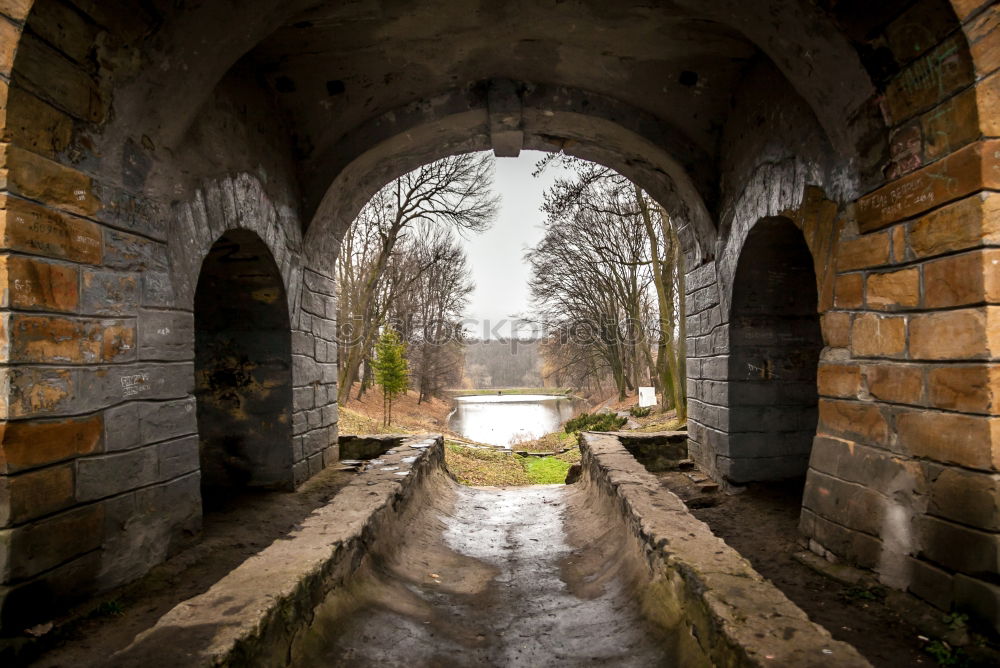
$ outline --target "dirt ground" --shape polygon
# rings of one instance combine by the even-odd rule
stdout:
[[[201,541],[179,553],[139,580],[79,606],[61,619],[57,619],[52,630],[34,642],[24,639],[20,655],[14,658],[0,654],[0,665],[33,665],[47,668],[105,666],[109,655],[129,644],[136,634],[154,625],[159,618],[178,603],[203,592],[245,560],[288,533],[315,509],[327,503],[355,474],[328,469],[313,478],[295,493],[272,492],[229,496],[206,505]]]
[[[748,559],[757,571],[769,579],[816,622],[828,629],[835,638],[853,644],[874,666],[885,667],[939,665],[937,661],[921,649],[927,644],[927,634],[912,623],[913,608],[903,610],[894,603],[899,597],[883,597],[880,590],[847,585],[819,573],[793,558],[793,554],[803,552],[797,524],[804,481],[750,487],[737,495],[696,495],[690,486],[678,491],[678,474],[657,474],[667,487],[677,491],[679,496],[696,499],[691,508],[693,514],[708,524],[712,531]],[[974,658],[965,655],[965,650],[952,654],[956,662],[939,664],[957,666],[992,665],[996,655],[988,648],[969,649],[970,654],[980,654]],[[923,615],[944,615],[921,605]]]

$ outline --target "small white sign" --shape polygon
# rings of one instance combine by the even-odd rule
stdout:
[[[639,407],[645,407],[656,406],[657,401],[654,387],[639,387]]]

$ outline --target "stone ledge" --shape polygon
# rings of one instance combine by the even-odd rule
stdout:
[[[613,435],[583,433],[580,439],[584,485],[591,486],[590,494],[609,514],[617,516],[626,526],[632,540],[644,551],[653,581],[643,592],[643,607],[650,617],[675,628],[679,640],[704,653],[713,665],[736,666],[870,666],[853,646],[834,640],[826,630],[810,621],[806,614],[752,568],[749,563],[690,514],[679,499],[660,485]]]
[[[384,465],[360,475],[304,521],[299,528],[252,557],[200,595],[179,604],[163,616],[155,626],[138,635],[131,644],[111,657],[110,662],[117,666],[186,665],[283,665],[292,637],[309,623],[314,609],[332,589],[345,584],[385,525],[392,523],[398,512],[418,491],[429,473],[443,466],[443,437],[425,436],[403,437],[397,450],[381,455]],[[415,456],[411,464],[403,459]],[[408,469],[409,475],[396,475]]]

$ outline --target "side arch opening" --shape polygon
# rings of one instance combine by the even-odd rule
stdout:
[[[731,309],[729,373],[729,453],[720,457],[719,468],[729,482],[739,484],[762,481],[804,479],[817,423],[817,368],[823,343],[817,306],[817,283],[813,259],[801,231],[787,218],[768,218],[760,221],[751,229],[741,252],[735,275]]]
[[[292,489],[292,382],[290,325],[285,291],[279,271],[268,248],[255,233],[243,230],[231,230],[222,235],[213,245],[202,264],[194,301],[195,319],[195,381],[203,496],[209,509],[234,489],[259,488]]]

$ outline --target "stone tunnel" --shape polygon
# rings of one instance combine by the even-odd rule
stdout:
[[[1000,622],[1000,366],[1000,140],[1000,10],[985,0],[785,0],[559,1],[247,0],[241,3],[107,0],[0,0],[0,274],[3,426],[0,456],[0,621],[17,628],[77,599],[135,579],[194,540],[212,493],[237,485],[293,489],[337,459],[334,263],[340,237],[361,206],[386,182],[431,160],[462,152],[559,151],[607,165],[644,187],[668,211],[685,248],[690,451],[700,466],[726,485],[807,473],[800,526],[814,551],[874,571],[883,582],[947,610],[956,605]]]

